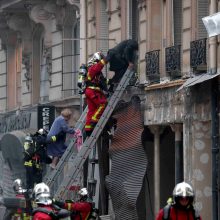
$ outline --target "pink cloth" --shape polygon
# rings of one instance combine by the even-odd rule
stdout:
[[[74,135],[74,136],[76,139],[75,147],[76,147],[78,152],[81,150],[83,142],[82,131],[80,129],[76,129]]]

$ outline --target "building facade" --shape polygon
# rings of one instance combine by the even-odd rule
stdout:
[[[0,110],[2,118],[26,112],[31,112],[34,107],[41,105],[55,106],[57,113],[61,107],[70,107],[74,112],[72,122],[77,120],[81,112],[82,100],[78,94],[77,83],[77,73],[80,63],[85,63],[94,52],[101,50],[105,53],[124,39],[136,39],[139,44],[139,53],[137,71],[138,80],[134,87],[134,95],[140,96],[142,106],[144,130],[141,136],[148,160],[147,176],[149,181],[144,181],[146,197],[141,199],[144,205],[146,219],[153,219],[158,210],[165,205],[176,183],[185,180],[193,185],[196,195],[196,205],[204,219],[216,218],[219,212],[219,169],[217,161],[219,154],[219,145],[218,141],[219,131],[219,97],[219,37],[209,38],[201,18],[220,11],[220,2],[215,0],[136,0],[53,0],[49,1],[37,0],[31,0],[10,1],[0,0]],[[109,78],[113,74],[106,68],[104,72]],[[153,207],[152,213],[150,209],[151,203]]]

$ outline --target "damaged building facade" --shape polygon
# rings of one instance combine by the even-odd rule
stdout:
[[[218,37],[208,38],[201,18],[220,11],[220,2],[213,0],[125,0],[53,0],[49,1],[37,0],[0,0],[0,90],[0,130],[1,136],[6,132],[30,128],[37,129],[39,118],[43,118],[39,113],[40,106],[55,108],[55,115],[64,107],[70,107],[73,111],[72,123],[76,122],[80,115],[83,103],[77,87],[78,70],[81,63],[85,63],[94,52],[102,50],[105,55],[109,49],[126,39],[136,39],[139,44],[139,53],[137,69],[137,82],[130,87],[123,98],[125,111],[127,117],[121,122],[124,111],[116,113],[122,133],[118,130],[113,138],[109,151],[112,162],[112,169],[106,177],[105,182],[109,191],[113,209],[116,219],[123,219],[122,215],[127,211],[133,219],[154,219],[159,209],[165,205],[176,183],[185,180],[194,186],[196,197],[196,206],[204,219],[216,218],[219,206],[219,169],[217,161],[219,154],[218,138],[219,134],[219,96],[219,41]],[[127,176],[118,172],[124,154],[129,166],[123,161],[123,168],[128,166],[131,174]],[[103,194],[106,206],[101,208],[103,214],[109,214],[108,205],[108,199]],[[106,68],[104,72],[110,77],[114,74]],[[121,183],[113,184],[119,174]],[[140,114],[134,113],[133,106],[140,110]],[[126,144],[126,135],[138,141],[133,142],[129,138]],[[118,195],[116,189],[121,187],[122,191]],[[131,162],[134,162],[134,172],[132,172]],[[124,137],[123,142],[119,137]]]

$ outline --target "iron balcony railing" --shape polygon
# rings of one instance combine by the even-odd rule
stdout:
[[[193,71],[198,72],[205,72],[207,69],[206,51],[207,46],[206,42],[207,40],[205,37],[204,39],[196,40],[191,42],[190,45],[190,64]]]
[[[146,75],[147,79],[151,82],[159,82],[160,78],[160,64],[159,60],[160,50],[156,50],[148,52],[145,54],[146,68]]]
[[[181,45],[177,45],[175,46],[167,47],[165,50],[166,68],[166,73],[167,71],[170,75],[171,79],[180,78],[181,76]]]

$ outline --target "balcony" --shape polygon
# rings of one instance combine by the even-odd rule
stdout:
[[[176,45],[178,46],[167,47],[165,50],[166,68],[166,72],[170,74],[171,81],[172,79],[176,79],[181,77],[181,45]]]
[[[206,39],[195,40],[197,41],[192,41],[190,44],[190,65],[193,70],[194,73],[202,73],[207,72],[206,52],[206,46],[207,48],[206,40],[208,39],[204,38]]]
[[[160,65],[159,60],[160,50],[155,50],[153,51],[148,52],[145,54],[146,68],[146,76],[150,83],[156,83],[160,81],[160,72],[159,74]]]

